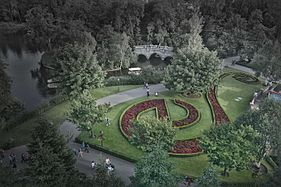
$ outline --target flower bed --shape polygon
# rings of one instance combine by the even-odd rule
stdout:
[[[174,155],[179,155],[177,156],[184,155],[195,155],[199,154],[203,152],[202,148],[201,148],[197,139],[191,139],[187,140],[177,140],[175,143],[175,144],[169,152],[169,154]]]
[[[120,123],[122,133],[127,137],[132,135],[131,134],[130,129],[132,126],[131,122],[136,119],[139,114],[143,111],[147,110],[151,108],[156,108],[158,115],[159,118],[164,118],[168,117],[168,114],[164,99],[153,99],[155,100],[150,100],[139,103],[135,105],[134,105],[125,111],[125,112],[121,117]]]
[[[249,84],[258,83],[259,81],[260,80],[256,77],[248,74],[242,73],[235,73],[232,77],[237,80],[244,83]]]
[[[190,126],[198,122],[199,118],[200,117],[199,112],[195,107],[188,103],[181,100],[175,99],[174,102],[175,104],[180,106],[186,109],[189,113],[187,117],[181,120],[173,121],[172,123],[174,127],[181,128],[188,126]]]
[[[216,88],[214,87],[210,89],[207,94],[207,97],[212,109],[213,113],[214,122],[217,124],[227,123],[231,121],[230,120],[227,115],[223,109],[220,105],[216,97]]]
[[[130,128],[132,128],[132,124],[131,122],[136,119],[137,119],[138,115],[144,111],[155,108],[159,118],[166,118],[168,117],[168,113],[166,105],[164,99],[153,99],[155,100],[150,100],[139,103],[134,105],[130,107],[121,115],[120,122],[120,128],[122,132],[127,138],[131,136]],[[199,145],[197,140],[196,139],[192,139],[190,140],[177,140],[169,153],[169,154],[174,155],[194,155],[202,153],[202,150]],[[199,118],[199,113],[196,108],[189,104],[183,101],[179,100],[175,100],[175,103],[183,107],[187,110],[189,111],[189,115],[185,119],[178,121],[178,126],[180,125],[182,126],[187,124],[188,125],[194,124]]]

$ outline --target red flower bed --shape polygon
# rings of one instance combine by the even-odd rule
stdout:
[[[158,117],[160,118],[164,118],[168,117],[168,113],[166,107],[164,99],[153,99],[155,100],[150,100],[139,103],[133,106],[126,111],[123,115],[121,121],[121,127],[123,132],[126,136],[130,136],[131,135],[130,128],[132,127],[131,125],[131,121],[135,120],[140,112],[152,108],[156,108],[158,113]]]
[[[202,150],[200,146],[198,141],[195,139],[191,139],[189,140],[177,140],[175,144],[170,151],[171,154],[183,155],[194,154],[198,154],[202,152]]]
[[[193,106],[190,104],[180,100],[176,99],[174,100],[175,104],[179,105],[183,107],[188,111],[189,111],[189,115],[185,118],[181,120],[171,122],[173,123],[173,126],[177,127],[181,127],[185,126],[190,125],[196,121],[199,117],[199,113],[197,109]]]
[[[223,109],[220,105],[216,97],[216,92],[215,87],[214,87],[210,89],[207,95],[208,97],[208,99],[210,103],[213,110],[215,123],[218,124],[226,123],[230,122],[230,121],[227,115]]]

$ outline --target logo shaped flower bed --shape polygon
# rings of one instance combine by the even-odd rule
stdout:
[[[130,128],[132,127],[132,123],[131,122],[136,119],[141,112],[147,110],[151,108],[156,108],[157,113],[159,118],[166,118],[168,117],[168,113],[164,99],[153,99],[155,100],[150,100],[146,101],[136,104],[129,108],[121,115],[120,122],[120,127],[122,132],[127,138],[131,136]],[[192,139],[190,140],[177,140],[175,144],[171,149],[170,154],[175,155],[193,155],[202,153],[202,150],[199,145],[196,139]],[[194,124],[198,121],[199,117],[199,113],[197,109],[191,105],[183,101],[179,100],[175,100],[175,103],[183,107],[190,112],[189,113],[189,114],[185,119],[177,121],[173,121],[173,124],[178,126],[184,126]]]
[[[190,104],[180,100],[176,99],[174,101],[175,104],[180,106],[186,109],[187,112],[189,112],[188,116],[185,118],[181,120],[175,121],[172,122],[174,127],[182,128],[185,127],[190,126],[196,123],[199,119],[199,112],[195,107]]]
[[[227,115],[223,109],[220,105],[217,99],[216,94],[216,87],[212,87],[207,94],[207,97],[212,109],[213,117],[216,124],[219,124],[226,123],[230,122],[230,120]]]

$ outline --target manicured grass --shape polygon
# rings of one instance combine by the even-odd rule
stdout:
[[[230,118],[231,121],[233,121],[240,115],[245,111],[249,109],[251,100],[253,99],[254,91],[258,91],[262,88],[262,84],[246,84],[236,80],[230,76],[226,76],[220,84],[218,88],[218,100],[222,107]],[[240,101],[236,101],[239,97],[242,98]]]
[[[21,124],[19,124],[14,128],[8,131],[0,131],[0,145],[4,144],[6,142],[11,138],[15,139],[15,146],[27,144],[29,141],[30,143],[30,137],[31,131],[34,127],[36,125],[36,121],[39,117],[33,118]],[[58,125],[65,120],[66,116],[66,113],[70,105],[70,104],[69,100],[58,105],[43,113],[42,116],[53,122],[54,124]],[[117,93],[119,90],[120,92],[124,91],[139,87],[141,87],[137,85],[127,85],[123,86],[116,86],[101,88],[93,90],[93,94],[97,99],[110,95]]]
[[[103,130],[105,135],[105,139],[103,148],[118,154],[138,161],[144,154],[142,151],[131,145],[127,139],[121,134],[119,127],[119,118],[123,111],[133,104],[147,99],[146,97],[120,104],[113,107],[108,114],[111,119],[111,124],[108,128],[103,124],[98,125],[96,129],[97,134],[101,130]],[[199,137],[204,130],[208,130],[212,124],[212,116],[210,108],[204,96],[198,99],[188,99],[173,92],[167,92],[159,94],[158,98],[165,98],[170,117],[175,120],[183,118],[187,115],[186,111],[182,107],[175,105],[171,99],[181,99],[188,102],[198,109],[201,115],[200,121],[196,124],[190,127],[185,128],[178,131],[175,139],[186,139]],[[237,81],[231,77],[227,77],[223,79],[219,88],[218,96],[223,108],[225,109],[231,120],[233,120],[244,111],[248,109],[250,99],[254,92],[262,86],[260,85],[250,85]],[[204,168],[208,166],[208,159],[206,154],[192,157],[170,157],[170,160],[175,163],[175,172],[180,175],[199,176],[202,172]],[[255,179],[251,178],[251,171],[242,171],[240,172],[232,171],[229,177],[221,177],[222,182],[223,181],[234,183],[253,183]],[[99,140],[89,138],[89,134],[86,132],[82,132],[79,139],[90,143],[99,146]],[[155,110],[150,110],[141,114],[140,117],[144,116],[153,117],[155,114]],[[241,96],[242,93],[243,99],[239,102],[233,100],[237,97]],[[221,172],[220,168],[217,170]],[[149,99],[155,98],[154,96]]]

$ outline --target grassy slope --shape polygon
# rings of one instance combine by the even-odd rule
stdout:
[[[36,124],[35,121],[39,118],[33,118],[23,123],[18,125],[14,128],[7,132],[6,131],[2,132],[0,132],[0,145],[1,145],[6,142],[11,138],[15,139],[15,145],[20,145],[27,144],[30,140],[30,135],[31,131]],[[66,119],[66,112],[69,106],[69,102],[67,101],[52,108],[44,113],[43,112],[43,116],[44,116],[55,124],[59,124]],[[117,86],[113,86],[111,87],[101,88],[93,90],[93,94],[97,99],[106,96],[111,95],[118,92],[118,88]],[[129,85],[127,86],[119,86],[119,90],[122,91],[129,90],[140,86],[133,85]]]

